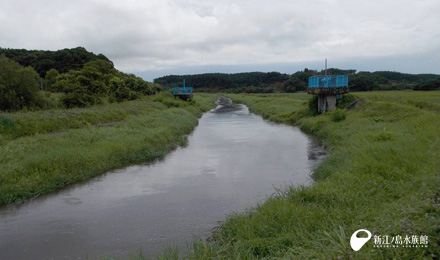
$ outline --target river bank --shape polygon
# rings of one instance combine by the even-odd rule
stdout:
[[[0,210],[0,259],[96,259],[103,255],[117,259],[128,258],[130,253],[136,252],[141,248],[145,256],[154,257],[169,245],[176,245],[183,254],[187,242],[192,240],[194,236],[206,239],[211,235],[211,230],[231,212],[240,212],[261,202],[286,185],[305,186],[313,183],[310,174],[326,154],[316,141],[303,133],[296,127],[272,123],[250,112],[245,105],[232,103],[230,99],[220,98],[217,102],[217,107],[203,114],[194,130],[188,137],[188,144],[169,153],[161,160],[153,163],[133,165],[115,170],[20,205],[11,206]]]
[[[150,162],[162,158],[173,149],[186,144],[187,136],[195,127],[202,113],[214,107],[216,96],[212,95],[197,95],[192,102],[184,102],[162,94],[140,100],[124,102],[79,109],[56,109],[33,112],[0,113],[1,169],[0,181],[1,185],[0,194],[0,206],[23,201],[64,187],[70,184],[85,180],[105,172],[132,164]]]
[[[438,115],[440,92],[412,92],[378,92],[354,93],[364,101],[362,106],[350,111],[343,112],[343,117],[335,117],[333,113],[310,117],[307,113],[308,94],[227,95],[236,102],[246,104],[252,111],[272,121],[298,125],[304,131],[318,137],[331,153],[315,172],[315,177],[318,181],[314,186],[300,188],[289,188],[270,198],[264,203],[244,213],[232,214],[219,227],[209,242],[197,241],[192,244],[192,250],[183,258],[190,259],[258,259],[262,258],[305,259],[437,259],[439,255],[439,184],[440,160]],[[375,237],[397,237],[428,236],[426,247],[419,246],[390,248],[377,246],[372,238],[358,253],[350,248],[350,237],[357,229],[368,229]],[[163,258],[178,259],[177,249],[164,251]]]

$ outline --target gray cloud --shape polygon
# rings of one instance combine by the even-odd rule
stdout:
[[[407,67],[407,72],[418,73],[422,66],[428,72],[438,73],[438,58],[424,54],[439,52],[440,33],[437,28],[440,23],[440,3],[436,0],[412,1],[406,0],[394,1],[372,0],[368,1],[348,0],[293,1],[287,0],[265,1],[225,0],[207,1],[185,0],[128,0],[124,1],[92,0],[67,1],[41,0],[28,1],[22,0],[10,1],[0,0],[0,47],[54,50],[69,47],[83,46],[96,53],[103,53],[115,62],[116,67],[124,71],[136,72],[149,71],[155,73],[193,69],[195,74],[216,68],[263,68],[267,71],[276,70],[274,64],[308,64],[326,58],[339,62],[354,60],[360,65],[376,60],[381,67],[392,57],[423,57],[427,59],[414,58],[413,69]],[[395,63],[389,62],[389,70],[397,70]],[[426,64],[435,64],[427,68]]]

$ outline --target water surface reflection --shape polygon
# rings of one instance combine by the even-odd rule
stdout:
[[[311,183],[310,173],[315,165],[325,154],[322,148],[298,129],[288,126],[270,123],[249,112],[246,106],[233,104],[228,99],[221,99],[217,108],[203,115],[198,126],[190,137],[188,146],[170,153],[164,160],[148,165],[140,165],[114,171],[51,195],[41,197],[24,205],[10,207],[0,211],[0,259],[84,259],[102,256],[117,257],[126,257],[142,248],[145,255],[154,255],[170,244],[176,244],[182,247],[195,235],[204,238],[210,235],[210,230],[229,213],[243,210],[257,204],[276,191],[273,187],[282,187],[286,185],[307,185]]]

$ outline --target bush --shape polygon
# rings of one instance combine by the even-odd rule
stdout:
[[[13,117],[6,113],[4,114],[0,114],[0,131],[2,134],[7,133],[12,133],[15,131],[16,127]]]
[[[340,99],[338,101],[338,105],[336,105],[340,108],[345,108],[352,103],[357,99],[356,96],[355,96],[351,94],[344,94],[346,95],[342,95]]]
[[[94,104],[98,102],[97,98],[93,96],[86,93],[74,92],[70,93],[68,93],[64,95],[61,99],[61,101],[66,108],[79,107],[84,107],[90,104]]]
[[[331,119],[333,122],[337,122],[342,121],[346,119],[346,111],[341,109],[340,109],[337,108],[330,112]]]
[[[384,128],[382,132],[375,134],[372,135],[373,139],[376,141],[388,141],[392,139],[395,133],[388,131]]]
[[[317,95],[313,95],[309,100],[308,103],[309,113],[312,115],[317,115],[318,113],[318,97]]]

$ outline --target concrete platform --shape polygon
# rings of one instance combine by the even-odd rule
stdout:
[[[307,89],[307,93],[309,94],[320,95],[330,95],[345,94],[349,92],[349,88],[347,87],[336,87],[318,88],[315,87],[311,88],[310,87]]]

